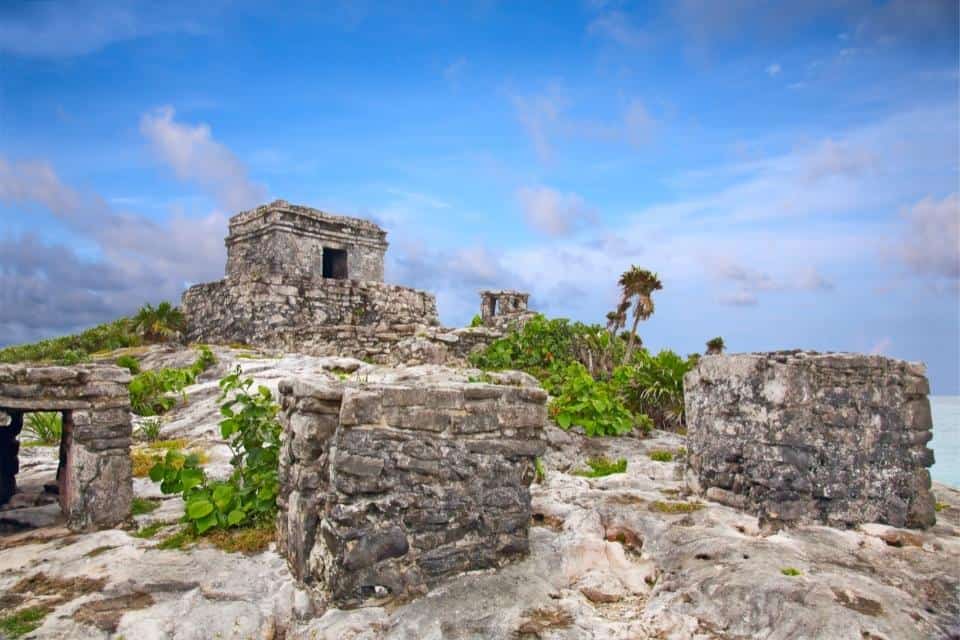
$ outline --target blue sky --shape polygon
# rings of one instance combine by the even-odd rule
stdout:
[[[56,335],[130,312],[144,302],[178,298],[185,285],[223,276],[226,219],[239,210],[277,198],[377,220],[389,231],[388,280],[434,291],[445,324],[464,324],[479,308],[478,289],[491,286],[529,289],[535,307],[549,314],[600,322],[617,301],[616,278],[633,263],[659,272],[665,286],[641,334],[649,347],[702,352],[705,340],[721,334],[732,351],[798,348],[871,352],[927,362],[934,393],[960,393],[960,234],[957,3],[931,0],[770,2],[687,0],[668,3],[588,2],[283,3],[281,9],[254,2],[146,3],[124,2],[4,3],[0,12],[0,345]]]

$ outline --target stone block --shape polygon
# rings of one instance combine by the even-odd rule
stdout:
[[[933,497],[925,483],[934,453],[924,445],[930,440],[931,420],[926,381],[917,365],[877,356],[783,352],[768,354],[717,355],[704,357],[684,381],[688,437],[687,475],[693,488],[711,498],[755,512],[764,524],[775,528],[788,524],[819,523],[848,527],[875,520],[897,526],[925,527],[934,524]]]
[[[287,558],[294,574],[321,603],[345,608],[408,599],[422,594],[447,577],[460,572],[498,566],[523,556],[528,550],[527,535],[531,514],[529,485],[533,478],[533,458],[544,450],[545,394],[515,394],[516,389],[500,385],[440,384],[414,379],[394,384],[345,384],[333,433],[312,447],[296,447],[305,434],[330,431],[332,422],[317,428],[312,423],[335,416],[308,411],[300,393],[313,394],[314,384],[282,384],[284,447],[282,455],[278,548]],[[525,426],[513,437],[503,438],[499,415]],[[314,495],[314,503],[305,506],[303,495]],[[484,391],[467,399],[478,386]]]

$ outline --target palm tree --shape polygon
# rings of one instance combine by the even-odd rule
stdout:
[[[625,359],[629,362],[636,338],[636,332],[639,321],[648,319],[654,313],[654,304],[652,298],[652,292],[664,288],[656,273],[632,265],[630,269],[621,275],[619,282],[623,295],[623,300],[629,303],[635,296],[637,300],[634,306],[633,323],[629,337]]]
[[[161,302],[156,308],[151,304],[145,304],[133,318],[133,329],[149,342],[164,341],[183,331],[186,325],[185,316],[179,308],[175,307],[169,302]]]
[[[620,329],[626,325],[626,313],[629,309],[631,305],[630,300],[622,299],[615,311],[608,312],[606,316],[607,320],[607,328],[613,338],[615,337]]]

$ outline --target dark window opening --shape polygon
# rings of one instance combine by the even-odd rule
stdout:
[[[346,250],[328,248],[324,247],[323,252],[323,278],[348,279],[347,258],[347,254]]]

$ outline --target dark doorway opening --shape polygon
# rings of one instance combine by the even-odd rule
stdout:
[[[36,526],[31,519],[49,517],[45,507],[58,501],[58,495],[63,495],[64,467],[73,426],[72,411],[40,411],[0,408],[0,534],[9,533]],[[53,447],[59,447],[58,455],[54,457],[50,455]]]
[[[346,250],[323,247],[323,277],[335,279],[348,279],[347,254]]]

